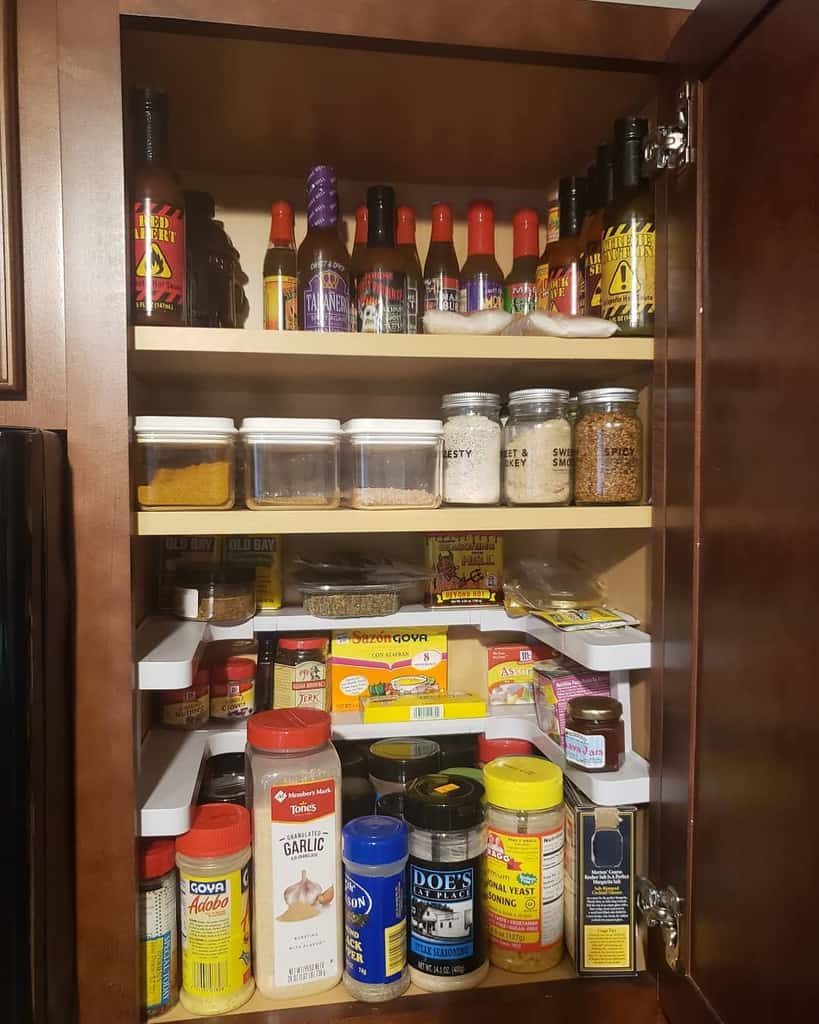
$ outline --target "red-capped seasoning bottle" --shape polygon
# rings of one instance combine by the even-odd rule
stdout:
[[[270,236],[263,267],[263,301],[265,329],[282,330],[298,330],[297,260],[294,237],[294,223],[292,206],[286,201],[277,201],[272,204]]]
[[[539,220],[537,211],[530,208],[516,210],[513,219],[513,251],[514,259],[512,268],[504,283],[504,310],[519,315],[526,315],[536,309],[536,277],[538,262],[539,242],[538,238]]]
[[[459,265],[453,242],[453,224],[451,207],[445,203],[437,203],[432,205],[431,220],[431,239],[424,267],[424,310],[459,311]]]
[[[468,257],[460,274],[460,313],[469,313],[486,309],[501,309],[503,305],[503,274],[495,258],[494,235],[494,208],[491,202],[477,199],[470,204],[468,212]]]
[[[397,221],[396,238],[398,251],[403,254],[405,261],[406,283],[405,297],[406,307],[406,331],[410,334],[421,332],[422,320],[420,305],[423,285],[423,277],[416,245],[414,212],[410,206],[400,205],[397,210]]]

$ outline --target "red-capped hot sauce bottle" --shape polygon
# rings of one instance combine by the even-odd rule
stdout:
[[[131,181],[131,225],[132,249],[131,301],[132,319],[135,324],[183,325],[185,321],[186,295],[186,254],[184,198],[180,187],[168,164],[168,102],[166,93],[150,88],[139,88],[132,93],[133,165]]]
[[[537,211],[530,208],[516,210],[513,219],[513,249],[514,259],[512,268],[504,283],[504,310],[517,315],[526,315],[536,309],[536,275],[538,263],[539,243],[538,235],[539,221]]]
[[[419,333],[422,328],[422,312],[420,305],[423,286],[423,278],[416,245],[415,230],[415,215],[411,207],[401,204],[397,209],[397,223],[396,234],[397,248],[405,257],[406,281],[405,301],[406,305],[406,330],[408,334]]]
[[[282,200],[272,203],[270,236],[263,266],[263,288],[264,328],[276,330],[298,330],[297,259],[294,237],[294,222],[292,206],[287,202]]]
[[[424,283],[424,309],[458,312],[459,306],[459,265],[453,242],[453,224],[451,207],[445,203],[437,203],[432,205],[431,220],[431,239],[423,271]]]
[[[460,313],[469,313],[485,309],[501,309],[503,305],[503,274],[494,256],[494,209],[490,201],[478,200],[470,204],[468,212],[468,257],[460,274]]]
[[[583,314],[583,294],[580,233],[585,212],[586,178],[573,176],[560,179],[559,193],[560,209],[560,239],[547,247],[547,257],[549,269],[549,312],[572,315]]]

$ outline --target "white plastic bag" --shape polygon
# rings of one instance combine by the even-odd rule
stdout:
[[[600,318],[551,313],[537,311],[518,318],[503,332],[508,335],[543,336],[570,338],[609,338],[617,332],[616,324]]]
[[[465,314],[436,310],[429,310],[424,313],[423,319],[424,333],[433,335],[450,334],[499,335],[507,328],[513,319],[513,315],[502,310],[486,310]]]

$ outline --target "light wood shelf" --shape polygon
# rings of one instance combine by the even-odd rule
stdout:
[[[352,509],[252,511],[243,509],[228,511],[145,511],[137,513],[137,532],[139,536],[200,535],[412,533],[445,532],[486,532],[618,529],[645,529],[652,525],[652,508],[648,506],[614,507],[610,506],[584,507],[520,508],[496,507],[445,508],[424,510],[356,510]]]

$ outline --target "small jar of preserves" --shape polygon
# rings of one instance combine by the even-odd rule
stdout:
[[[565,753],[567,763],[584,771],[600,773],[616,771],[623,766],[625,755],[625,739],[621,703],[613,697],[587,695],[570,699],[567,706],[565,736]]]
[[[600,388],[581,392],[578,396],[578,417],[574,428],[575,442],[574,491],[576,504],[636,504],[642,500],[643,482],[643,438],[642,425],[637,413],[638,391],[630,388]]]

